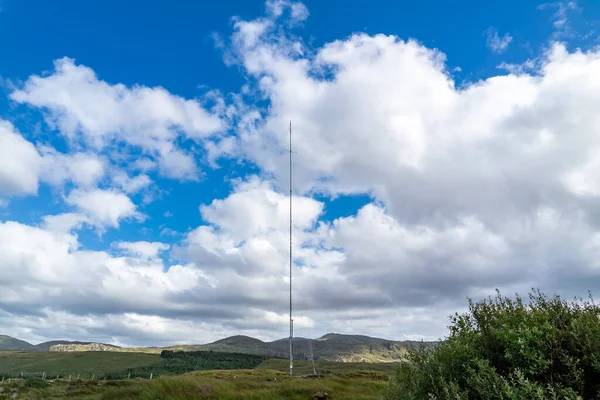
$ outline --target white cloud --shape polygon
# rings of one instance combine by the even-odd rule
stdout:
[[[79,153],[63,154],[50,147],[44,146],[40,146],[40,150],[42,155],[42,167],[40,173],[41,179],[54,186],[61,187],[68,181],[71,181],[77,185],[83,187],[90,187],[95,186],[105,173],[104,161],[95,154],[85,153]]]
[[[176,231],[170,228],[163,228],[160,233],[161,236],[176,236],[180,234]]]
[[[316,313],[327,307],[349,310],[367,307],[383,310],[443,305],[450,312],[464,302],[465,296],[485,296],[495,288],[522,292],[534,286],[565,294],[584,293],[597,282],[594,233],[598,226],[595,202],[600,195],[595,160],[600,150],[597,92],[600,88],[600,54],[597,50],[569,52],[563,44],[554,44],[536,60],[507,75],[495,76],[457,88],[446,66],[444,53],[392,36],[358,34],[309,50],[293,38],[283,36],[275,19],[237,22],[231,44],[236,58],[259,95],[269,100],[269,107],[259,110],[250,103],[237,128],[234,150],[230,147],[222,154],[244,157],[257,163],[265,175],[276,177],[272,187],[286,187],[289,178],[286,128],[290,118],[294,125],[295,188],[302,193],[370,194],[378,204],[365,207],[357,215],[320,228],[315,237],[308,224],[294,232],[304,245],[296,254],[311,267],[298,269],[299,306]],[[285,216],[278,216],[276,203],[287,208],[285,201],[269,203],[263,191],[241,191],[202,210],[204,219],[219,227],[200,227],[188,234],[188,256],[200,265],[227,266],[243,275],[269,275],[285,264]],[[264,215],[252,208],[264,204],[273,208]],[[308,216],[319,215],[321,209],[304,209]],[[444,331],[429,326],[421,334]],[[274,260],[257,265],[255,259]],[[237,210],[252,210],[245,215]]]
[[[308,10],[304,4],[300,2],[294,2],[287,0],[267,0],[265,4],[266,4],[267,13],[273,18],[280,18],[288,8],[290,13],[289,20],[290,24],[295,24],[303,21],[308,18],[309,14]]]
[[[556,37],[564,35],[570,35],[571,33],[569,23],[569,15],[574,11],[579,11],[581,10],[575,1],[557,1],[555,2],[539,4],[538,10],[551,9],[557,10],[553,14],[551,19],[555,30],[554,36]]]
[[[11,123],[0,119],[0,196],[27,195],[37,194],[38,186],[38,178],[41,167],[42,161],[40,156],[34,145],[27,141],[19,134]]]
[[[64,199],[67,203],[74,206],[89,218],[90,222],[94,223],[100,227],[104,226],[118,228],[121,220],[128,218],[142,219],[141,214],[137,212],[136,207],[129,197],[122,193],[112,190],[105,190],[97,189],[87,190],[75,189]]]
[[[263,119],[239,127],[237,154],[255,161],[265,172],[274,174],[280,187],[288,181],[287,155],[281,151],[289,145],[285,129],[290,118],[294,125],[296,189],[322,191],[335,195],[341,193],[369,193],[384,203],[393,216],[406,221],[454,221],[462,216],[477,215],[488,224],[503,214],[507,218],[530,212],[550,197],[564,204],[586,204],[563,183],[563,175],[586,164],[600,144],[596,134],[595,89],[600,86],[598,53],[567,52],[563,45],[555,44],[540,60],[536,74],[495,76],[457,89],[445,68],[444,55],[412,41],[406,42],[392,36],[356,34],[345,40],[328,43],[314,52],[314,57],[298,57],[291,54],[294,44],[269,31],[262,35],[260,41],[249,47],[244,46],[243,31],[236,31],[234,38],[239,56],[249,76],[257,79],[257,88],[272,101]],[[326,80],[319,71],[329,71]]]
[[[194,159],[193,155],[185,152],[167,143],[165,146],[161,146],[159,162],[159,169],[164,176],[177,179],[192,180],[197,180],[199,172]]]
[[[277,291],[257,294],[255,285],[261,278],[249,280],[222,270],[208,273],[191,264],[166,266],[154,256],[169,246],[159,243],[118,243],[114,246],[128,251],[129,257],[119,257],[103,252],[81,249],[76,237],[65,233],[63,228],[57,231],[27,226],[14,222],[0,223],[0,250],[3,255],[0,264],[3,275],[0,281],[0,331],[26,339],[33,338],[68,337],[76,339],[111,338],[105,341],[131,344],[169,344],[185,342],[204,342],[220,338],[233,331],[271,339],[277,336],[286,310],[277,310],[277,305],[263,308],[251,303],[258,301],[273,301]],[[311,320],[298,313],[299,328],[312,326]],[[197,330],[197,334],[190,336],[190,329]]]
[[[235,187],[235,192],[223,200],[215,200],[209,205],[205,205],[200,208],[204,220],[210,223],[217,224],[223,229],[242,239],[251,237],[259,233],[265,233],[273,230],[284,231],[289,224],[289,197],[273,191],[271,183],[262,181],[255,177],[251,177],[248,181],[240,183]],[[302,197],[294,197],[296,211],[294,215],[294,225],[302,229],[311,228],[323,210],[323,204],[310,198]]]
[[[43,222],[42,226],[47,230],[51,232],[58,233],[63,233],[67,234],[75,229],[79,229],[89,220],[85,215],[76,213],[63,213],[65,214],[49,215],[43,217]]]
[[[156,169],[157,166],[155,161],[145,157],[141,158],[139,158],[134,161],[132,166],[136,169],[141,171],[146,172]]]
[[[148,175],[144,174],[140,174],[133,177],[128,176],[126,172],[122,171],[117,171],[112,177],[113,184],[117,187],[121,189],[126,193],[131,194],[136,193],[152,184],[152,181]]]
[[[124,343],[170,343],[191,341],[184,328],[197,327],[205,330],[197,337],[206,342],[232,333],[248,332],[273,339],[284,334],[287,299],[288,234],[286,225],[270,217],[286,204],[286,197],[274,191],[271,184],[254,179],[238,184],[234,193],[214,205],[210,224],[190,231],[174,255],[188,264],[167,266],[155,257],[169,245],[153,242],[117,242],[114,246],[127,252],[127,258],[81,249],[76,237],[67,233],[78,220],[77,214],[47,217],[44,230],[12,222],[0,225],[0,266],[4,273],[0,288],[0,304],[28,326],[36,326],[39,335],[45,320],[58,318],[68,326],[80,324],[75,338],[101,337],[110,333]],[[312,222],[321,209],[311,198],[298,196],[295,201],[299,224],[294,227],[294,277],[295,318],[298,335],[315,336],[332,330],[402,339],[416,336],[438,338],[445,332],[445,316],[464,306],[464,296],[486,296],[496,286],[520,290],[535,282],[541,287],[553,290],[577,287],[579,279],[598,281],[596,262],[600,244],[593,227],[581,219],[570,221],[551,208],[540,209],[529,219],[511,221],[495,231],[473,216],[445,226],[415,225],[400,222],[378,205],[368,204],[353,216],[315,227]],[[174,327],[162,330],[158,325],[143,334],[137,328],[142,321]],[[254,217],[239,221],[249,229],[231,229],[233,218],[244,218],[241,209]],[[41,306],[45,316],[35,325],[26,318],[32,311],[39,312]],[[44,337],[62,337],[61,329],[47,330]],[[435,317],[422,316],[426,308],[436,308]],[[265,222],[253,216],[266,216]]]
[[[507,33],[500,37],[498,32],[495,28],[491,27],[486,30],[485,34],[486,34],[487,38],[486,43],[488,48],[490,48],[494,53],[500,54],[507,50],[508,46],[512,42],[513,38],[510,34]]]
[[[538,60],[527,59],[525,62],[518,64],[502,62],[497,67],[498,69],[502,69],[507,71],[511,74],[516,75],[527,73],[534,73],[539,66],[535,64]]]
[[[171,94],[162,87],[151,88],[143,86],[127,87],[121,84],[112,85],[99,79],[91,68],[75,64],[73,59],[63,58],[55,62],[55,69],[50,76],[31,76],[21,90],[15,90],[10,96],[14,101],[47,110],[46,120],[74,143],[83,142],[99,150],[111,144],[114,140],[141,147],[147,155],[157,158],[165,175],[180,178],[195,178],[195,165],[190,165],[193,161],[183,157],[180,151],[173,146],[181,131],[185,137],[195,140],[203,140],[223,130],[225,126],[218,109],[208,110],[198,101],[185,99]]]
[[[118,242],[113,245],[118,248],[124,250],[128,253],[137,257],[154,258],[158,256],[159,252],[163,252],[169,249],[171,247],[169,245],[164,243],[158,242],[151,242],[141,241],[139,242]]]
[[[164,343],[211,340],[234,333],[249,333],[271,338],[284,336],[287,327],[289,239],[287,123],[294,122],[294,225],[293,229],[295,318],[300,336],[315,336],[332,330],[402,339],[419,337],[436,338],[446,333],[447,316],[465,306],[465,297],[483,298],[497,287],[508,293],[523,293],[533,287],[567,296],[580,295],[600,285],[600,225],[596,206],[600,193],[598,93],[600,89],[600,51],[571,51],[557,43],[534,61],[517,66],[504,64],[509,73],[457,86],[441,52],[393,36],[358,34],[311,49],[281,32],[287,12],[294,14],[292,2],[273,1],[267,18],[235,22],[231,56],[244,70],[249,84],[235,100],[235,136],[218,138],[207,146],[209,158],[232,157],[254,161],[260,174],[235,182],[233,192],[199,207],[204,224],[191,230],[169,253],[167,244],[154,242],[119,242],[114,245],[127,256],[83,249],[72,231],[84,224],[115,228],[123,219],[141,217],[134,203],[121,191],[89,187],[74,189],[65,199],[76,211],[44,218],[40,228],[9,221],[0,225],[0,306],[0,330],[32,337],[58,337],[77,331],[77,338],[116,338],[117,343]],[[134,140],[150,139],[152,150],[133,168],[188,179],[198,177],[193,155],[176,146],[170,125],[174,120],[186,129],[167,107],[138,126],[117,110],[118,123],[96,120],[97,115],[66,100],[74,92],[54,89],[65,106],[41,105],[50,109],[50,118],[67,134],[93,143],[126,131]],[[47,83],[83,74],[86,88],[109,104],[133,108],[156,89],[113,86],[97,80],[90,69],[67,64],[68,73],[58,68],[50,78],[31,78],[23,93],[30,103]],[[347,194],[368,194],[374,201],[354,212],[311,197],[318,192],[320,199]],[[145,172],[136,176],[109,170],[112,183],[126,193],[135,194],[146,185]],[[318,223],[327,206],[348,216]],[[258,108],[255,95],[267,101],[268,107]],[[183,264],[166,265],[169,255]],[[160,235],[178,234],[165,227]],[[158,99],[175,100],[159,91]]]

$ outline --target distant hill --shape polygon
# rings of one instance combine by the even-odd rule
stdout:
[[[45,342],[35,345],[28,343],[28,342],[4,335],[0,335],[0,351],[107,351],[100,349],[104,346],[112,348],[119,349],[119,346],[108,345],[90,342],[58,340]]]
[[[48,351],[53,352],[70,352],[93,351],[119,351],[121,347],[99,343],[71,342],[64,342],[60,343],[54,344],[49,347]]]
[[[53,340],[55,341],[50,341],[42,343],[35,345],[35,348],[40,351],[49,351],[53,346],[58,345],[87,345],[91,343],[91,342],[68,341],[65,340]]]
[[[310,339],[298,337],[294,338],[294,358],[304,360],[310,359],[349,362],[395,362],[403,360],[408,349],[423,344],[430,347],[438,342],[396,341],[360,335],[350,335],[330,333],[316,339]],[[248,336],[238,335],[201,345],[177,345],[168,347],[126,348],[100,343],[86,342],[56,341],[46,342],[35,346],[23,341],[5,336],[0,336],[0,350],[56,351],[61,352],[96,351],[159,353],[163,350],[199,351],[199,350],[260,355],[278,358],[289,358],[289,342],[287,338],[269,342],[265,342]]]
[[[418,346],[421,342],[409,342],[395,341],[359,335],[348,335],[331,333],[325,335],[318,339],[294,338],[294,358],[307,360],[311,358],[311,348],[314,359],[349,362],[394,362],[403,360],[408,348]],[[273,357],[289,358],[289,342],[287,338],[269,342],[264,342],[257,339],[245,336],[234,336],[204,345],[174,346],[167,349],[174,350],[208,350],[224,352],[231,352],[262,355]],[[437,342],[423,342],[427,346],[433,345]]]
[[[28,351],[32,351],[36,350],[35,346],[25,341],[20,340],[9,336],[4,335],[0,335],[0,350],[15,350]]]

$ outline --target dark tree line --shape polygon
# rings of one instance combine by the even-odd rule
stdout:
[[[177,351],[163,350],[161,353],[161,361],[155,364],[141,367],[130,368],[124,371],[105,374],[106,379],[147,378],[152,374],[156,377],[163,375],[177,375],[194,371],[211,370],[251,369],[255,368],[264,361],[266,357],[254,355],[235,353],[225,353],[209,351]]]

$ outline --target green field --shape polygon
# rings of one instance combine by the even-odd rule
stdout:
[[[136,353],[102,352],[75,352],[71,353],[53,352],[37,352],[3,351],[0,355],[0,376],[6,375],[17,376],[23,373],[27,375],[41,375],[44,371],[48,377],[73,375],[75,378],[79,373],[82,378],[90,378],[94,374],[98,377],[110,372],[120,371],[129,368],[135,368],[147,366],[161,362],[160,355]]]
[[[236,370],[234,371],[202,371],[175,377],[165,377],[152,380],[100,381],[79,381],[75,382],[59,381],[47,383],[45,388],[25,387],[23,383],[13,383],[1,385],[5,390],[5,398],[0,393],[0,399],[7,398],[14,387],[19,389],[19,399],[37,400],[46,399],[76,399],[99,400],[143,399],[152,400],[186,399],[259,400],[308,400],[317,392],[326,392],[330,399],[365,400],[380,399],[388,386],[388,376],[380,373],[356,373],[343,376],[326,376],[322,378],[289,378],[285,372],[262,370]]]
[[[141,369],[152,373],[152,366],[156,366],[156,372],[164,364],[164,360],[158,355],[139,353],[101,352],[33,352],[7,351],[0,353],[0,376],[18,376],[23,372],[25,376],[40,375],[45,372],[47,377],[51,378],[59,375],[65,377],[71,375],[74,379],[78,374],[83,379],[90,379],[94,374],[96,378],[101,378],[106,374],[117,373],[132,369]],[[359,371],[374,371],[392,374],[397,364],[393,363],[347,363],[316,360],[315,365],[318,374],[342,374]],[[289,359],[267,359],[256,368],[285,372],[289,372]],[[312,373],[312,362],[297,360],[294,363],[296,374],[303,375]]]
[[[356,372],[380,372],[389,375],[394,375],[398,363],[350,363],[318,360],[314,362],[317,374],[330,374],[339,375],[350,374]],[[267,359],[256,368],[265,369],[280,371],[289,373],[289,360],[285,359]],[[295,374],[302,375],[313,373],[312,363],[308,361],[295,360],[294,367]]]
[[[247,369],[200,371],[174,376],[155,376],[151,379],[103,380],[104,375],[110,376],[128,370],[149,371],[156,371],[172,362],[179,363],[182,359],[166,359],[153,354],[110,352],[30,352],[8,351],[0,353],[0,376],[18,376],[23,372],[28,379],[2,383],[1,399],[10,398],[13,389],[19,389],[19,399],[125,399],[129,398],[154,399],[310,399],[315,392],[327,392],[332,399],[380,399],[397,364],[351,363],[316,361],[315,366],[319,377],[302,377],[312,373],[312,363],[308,361],[295,361],[295,377],[289,378],[289,359],[267,359],[251,370]],[[217,362],[220,357],[232,356],[235,360],[236,354],[213,354],[213,362]],[[49,379],[43,380],[31,376],[40,376],[43,371]],[[236,355],[242,360],[248,359],[248,355]],[[193,357],[191,353],[186,353],[185,357]],[[52,379],[60,374],[62,379]],[[75,378],[80,374],[81,380]]]

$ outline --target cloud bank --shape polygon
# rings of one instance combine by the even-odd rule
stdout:
[[[226,61],[237,65],[249,85],[227,100],[214,93],[203,99],[185,99],[162,89],[103,82],[92,69],[67,58],[55,61],[55,69],[47,76],[33,75],[9,96],[13,101],[44,112],[46,125],[56,128],[72,149],[67,154],[28,140],[7,121],[0,123],[0,196],[13,201],[36,194],[42,183],[57,188],[65,213],[46,215],[37,226],[8,218],[0,224],[0,331],[33,341],[51,338],[89,338],[121,344],[162,344],[202,342],[241,333],[269,339],[285,336],[287,316],[288,206],[288,120],[294,123],[294,267],[295,325],[299,335],[315,336],[330,331],[368,334],[399,339],[436,339],[445,334],[448,315],[464,307],[466,297],[488,296],[496,287],[511,294],[534,287],[568,296],[585,294],[600,283],[599,257],[600,131],[600,53],[597,49],[568,51],[565,44],[552,42],[527,69],[517,69],[473,82],[455,82],[442,51],[390,35],[358,33],[314,48],[290,32],[310,15],[303,4],[269,0],[265,16],[251,21],[235,18],[230,39],[224,43]],[[80,236],[86,228],[100,233],[149,220],[138,194],[165,180],[197,180],[202,169],[243,161],[257,168],[233,183],[231,193],[197,206],[203,223],[182,234],[174,245],[125,237],[100,250],[86,248]],[[372,200],[344,217],[325,218],[334,198],[367,194]],[[502,53],[512,40],[495,32],[487,42],[494,52]],[[209,160],[195,156],[196,148],[211,155]]]

